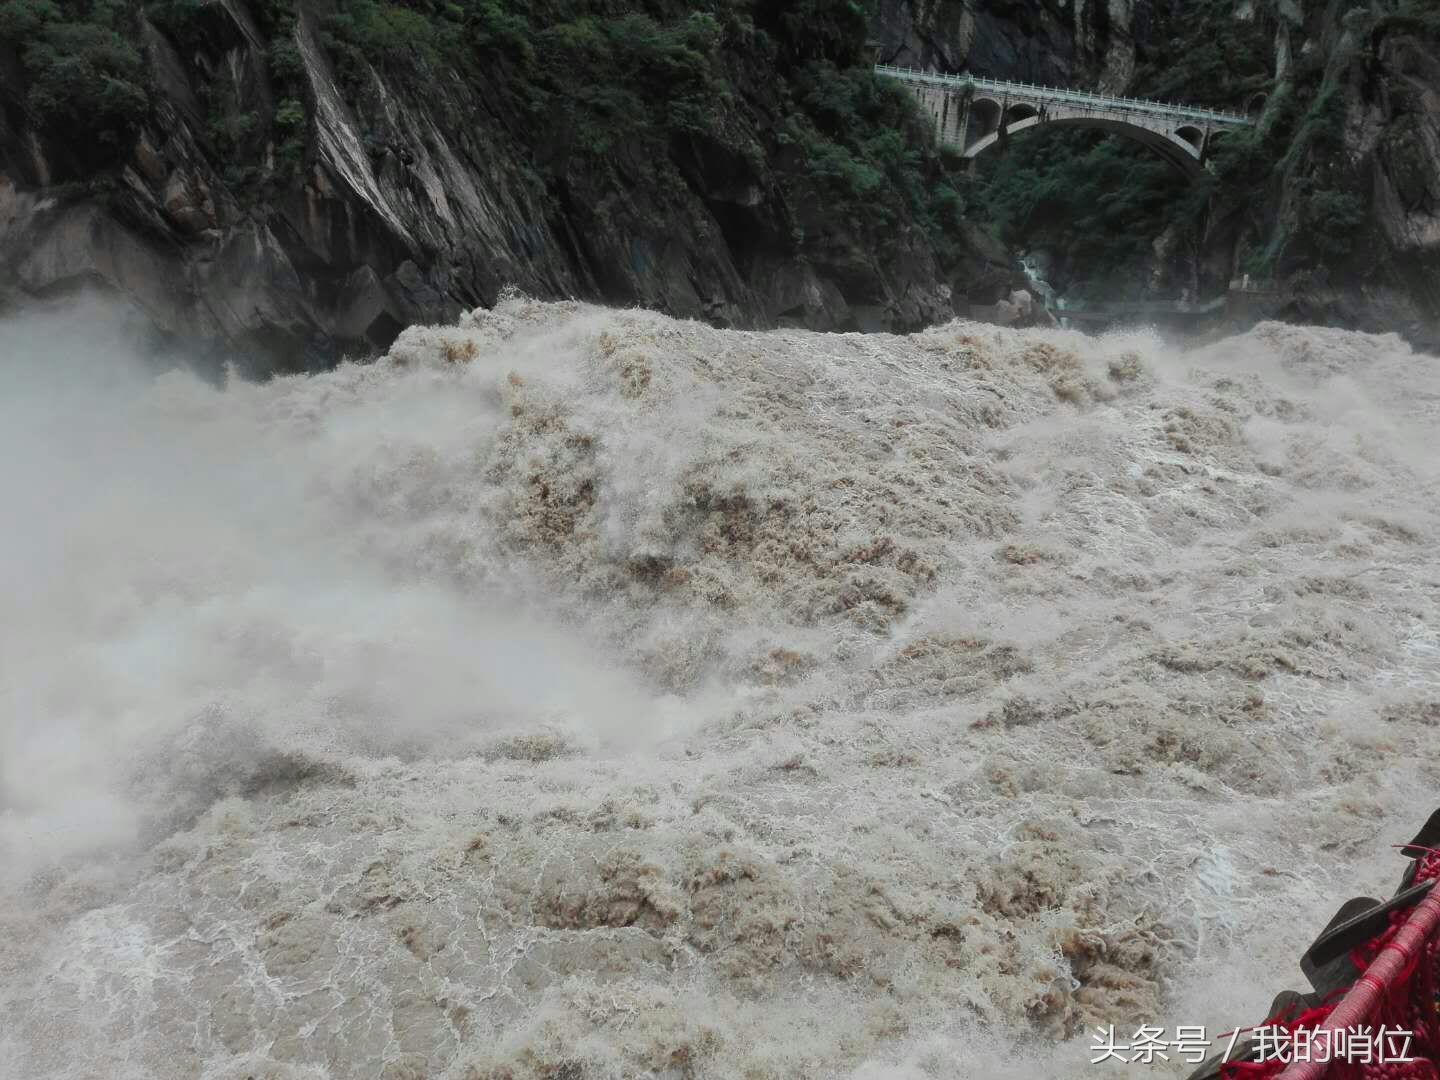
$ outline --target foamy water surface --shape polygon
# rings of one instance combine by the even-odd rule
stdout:
[[[450,328],[410,329],[383,361],[252,385],[155,370],[122,345],[98,307],[13,316],[0,333],[0,1077],[121,1080],[517,1080],[1184,1076],[1193,1065],[1090,1065],[1093,1026],[1253,1024],[1279,989],[1303,985],[1295,960],[1344,898],[1392,890],[1402,864],[1395,852],[1440,799],[1440,560],[1436,554],[1440,368],[1396,339],[1274,324],[1183,354],[1146,333],[1102,338],[956,323],[909,337],[720,331],[651,314],[514,299]]]

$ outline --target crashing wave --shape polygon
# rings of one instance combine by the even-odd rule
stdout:
[[[1395,338],[1274,325],[1186,354],[1145,333],[1101,337],[955,323],[911,336],[735,333],[664,317],[513,297],[454,326],[408,329],[382,361],[255,385],[151,374],[86,335],[103,317],[11,323],[2,333],[12,391],[0,406],[0,476],[20,527],[1,541],[12,614],[0,631],[0,901],[0,1059],[16,1076],[402,1078],[949,1076],[962,1058],[997,1076],[1092,1075],[1082,1035],[1091,1024],[1221,1024],[1258,1011],[1324,916],[1299,875],[1351,881],[1376,838],[1402,839],[1434,789],[1440,745],[1434,441],[1440,374]]]

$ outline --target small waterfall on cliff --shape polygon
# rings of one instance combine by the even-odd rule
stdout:
[[[1042,276],[1042,271],[1035,256],[1028,254],[1021,258],[1020,267],[1032,292],[1038,299],[1045,311],[1051,314],[1061,328],[1070,329],[1070,321],[1061,314],[1065,307],[1065,300]]]

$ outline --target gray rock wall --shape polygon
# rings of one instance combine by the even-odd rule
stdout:
[[[875,22],[875,40],[882,60],[894,64],[954,72],[965,71],[984,76],[1059,86],[1082,86],[1117,92],[1124,90],[1135,67],[1135,26],[1144,27],[1148,4],[1128,0],[881,0]]]
[[[765,85],[774,72],[747,72],[755,99],[742,118],[769,155],[759,162],[701,135],[674,140],[668,154],[682,183],[661,186],[635,148],[616,147],[611,187],[566,164],[571,135],[558,120],[552,131],[524,131],[505,101],[505,71],[495,71],[488,92],[454,80],[417,88],[369,66],[347,92],[321,42],[318,9],[303,4],[294,33],[310,115],[304,162],[291,178],[246,189],[206,135],[216,117],[273,116],[276,97],[263,33],[247,0],[215,0],[206,10],[204,41],[183,50],[147,21],[139,29],[154,96],[154,117],[116,168],[97,176],[80,148],[28,125],[16,60],[0,43],[0,296],[45,296],[94,283],[126,295],[166,335],[269,356],[282,368],[330,362],[341,351],[384,346],[406,323],[451,320],[461,309],[490,304],[507,284],[543,297],[574,296],[644,306],[724,325],[905,330],[1002,298],[1013,283],[1013,257],[976,227],[961,230],[962,259],[945,266],[914,223],[901,222],[883,251],[823,201],[787,199],[779,177],[793,153],[773,139],[781,106]],[[1329,57],[1325,80],[1342,94],[1347,184],[1364,198],[1366,218],[1359,255],[1331,266],[1292,243],[1281,262],[1291,290],[1290,318],[1404,332],[1427,341],[1440,311],[1440,68],[1432,42],[1403,28],[1349,34],[1333,5],[1258,0],[1237,5],[1232,17],[1275,24],[1275,69],[1291,79],[1315,56]],[[1140,56],[1164,55],[1163,25],[1175,0],[883,0],[872,28],[879,58],[890,62],[1053,84],[1128,90]],[[1216,208],[1210,237],[1196,251],[1157,238],[1155,280],[1223,280],[1235,271],[1237,244],[1279,222],[1301,236],[1304,169],[1261,192],[1233,193]],[[240,150],[273,166],[277,134],[263,126],[244,135]],[[532,165],[550,165],[549,187]]]
[[[929,239],[903,220],[882,252],[826,205],[788,203],[778,177],[778,156],[756,163],[701,135],[672,141],[670,158],[683,183],[656,185],[652,163],[633,147],[616,146],[611,165],[620,182],[604,187],[583,170],[566,168],[570,134],[559,117],[551,130],[529,131],[505,102],[505,73],[496,71],[488,94],[456,78],[418,87],[367,66],[357,89],[333,70],[316,8],[302,3],[295,33],[310,121],[303,167],[286,181],[237,186],[207,135],[217,118],[271,117],[278,94],[267,69],[266,40],[245,0],[218,0],[205,10],[203,42],[184,51],[148,21],[141,30],[156,114],[111,176],[88,174],[62,138],[28,128],[14,66],[0,66],[0,295],[44,295],[96,283],[126,295],[166,334],[210,341],[227,350],[267,352],[281,368],[329,362],[341,351],[383,346],[406,324],[453,319],[459,310],[492,303],[507,284],[544,298],[576,296],[735,326],[801,325],[823,329],[910,329],[952,317],[972,282],[1005,281],[1009,257],[977,231],[963,240],[974,256],[943,269]],[[777,118],[756,73],[756,105],[745,111],[757,142],[773,144]],[[272,163],[278,136],[263,125],[244,134],[243,152]],[[542,158],[548,166],[548,187],[533,165]]]

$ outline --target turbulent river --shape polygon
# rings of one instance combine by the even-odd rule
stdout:
[[[1259,1023],[1276,991],[1303,984],[1296,959],[1343,899],[1392,890],[1404,863],[1395,852],[1440,800],[1440,363],[1386,337],[1274,324],[1186,353],[1144,333],[1100,337],[955,323],[908,337],[721,331],[652,314],[511,298],[450,328],[411,328],[382,361],[256,384],[156,371],[95,307],[9,318],[0,335],[0,1077],[117,1080],[557,1080],[1184,1076],[1194,1065],[1090,1065],[1095,1028]]]

